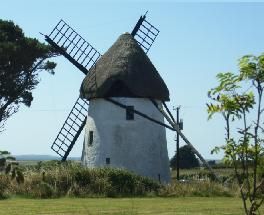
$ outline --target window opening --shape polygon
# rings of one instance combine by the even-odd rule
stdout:
[[[106,158],[106,164],[109,165],[110,163],[110,158]]]
[[[126,120],[134,120],[134,106],[127,106],[126,111]]]
[[[89,145],[92,145],[93,143],[93,131],[89,131]]]

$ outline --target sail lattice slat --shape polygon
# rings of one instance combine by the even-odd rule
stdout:
[[[82,98],[78,98],[73,107],[71,111],[63,125],[59,133],[56,138],[51,147],[53,151],[54,151],[63,159],[61,160],[66,160],[67,157],[76,141],[80,134],[85,124],[88,113],[88,102]]]
[[[48,36],[46,34],[46,41],[49,43],[58,51],[63,55],[78,68],[84,73],[87,74],[89,69],[92,67],[101,56],[101,54],[89,43],[64,21],[60,20],[58,23]]]
[[[159,30],[150,23],[147,21],[145,16],[141,16],[137,24],[133,30],[131,34],[133,35],[135,39],[145,52],[147,53],[151,47],[159,33]]]

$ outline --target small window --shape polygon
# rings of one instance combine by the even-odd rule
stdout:
[[[93,143],[93,131],[89,131],[89,145],[92,145]]]
[[[127,106],[126,111],[126,120],[134,120],[134,106]]]
[[[161,176],[162,175],[158,174],[158,181],[161,182]]]
[[[110,163],[110,158],[106,158],[106,164],[109,165]]]

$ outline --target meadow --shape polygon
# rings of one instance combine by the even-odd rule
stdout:
[[[70,198],[48,199],[36,199],[14,198],[2,201],[0,201],[0,214],[7,215],[24,214],[28,215],[43,214],[49,215],[76,214],[85,215],[114,214],[119,215],[150,214],[171,215],[169,214],[186,215],[192,214],[199,215],[239,215],[243,214],[242,204],[240,198],[220,197],[209,198],[205,197],[192,197],[170,198],[162,198],[156,197],[154,198]],[[264,212],[262,209],[262,215]]]
[[[78,162],[67,162],[62,165],[57,161],[51,161],[47,162],[25,162],[20,164],[20,168],[24,175],[24,181],[19,183],[10,175],[0,174],[0,196],[2,199],[0,202],[0,214],[89,214],[200,214],[243,214],[242,202],[239,197],[238,188],[234,180],[231,169],[227,168],[219,168],[215,170],[222,182],[214,181],[207,170],[202,168],[185,170],[180,170],[181,182],[176,181],[176,173],[172,170],[172,183],[168,185],[163,185],[159,183],[123,170],[106,168],[89,170],[81,167]],[[262,206],[260,214],[264,214],[264,209]]]

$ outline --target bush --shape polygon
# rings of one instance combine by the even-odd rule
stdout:
[[[151,180],[134,174],[128,171],[120,169],[103,168],[87,169],[83,168],[74,173],[75,191],[76,193],[76,187],[79,187],[79,191],[83,196],[83,192],[80,192],[82,190],[86,190],[86,193],[95,195],[112,197],[133,196],[145,195],[148,192],[153,190],[157,191],[160,186],[158,183]]]
[[[109,169],[109,179],[112,187],[111,192],[108,193],[108,196],[112,197],[125,196],[141,196],[151,192],[157,192],[161,185],[155,181],[151,179],[137,175],[134,174],[126,170],[118,169]]]
[[[24,168],[24,183],[18,184],[16,180],[11,181],[10,176],[0,175],[0,198],[5,198],[9,195],[20,195],[32,198],[54,198],[67,196],[76,197],[118,197],[165,196],[230,196],[236,193],[238,187],[232,186],[232,181],[230,177],[226,179],[224,185],[211,181],[207,171],[189,170],[184,174],[180,175],[187,183],[182,183],[176,182],[169,185],[162,185],[157,182],[145,177],[140,176],[123,169],[99,168],[88,169],[83,167],[79,164],[74,162],[69,162],[61,163],[57,161],[51,162],[44,162],[40,163],[34,167]]]
[[[134,174],[126,170],[106,168],[98,168],[90,169],[82,167],[78,164],[71,162],[61,163],[57,161],[50,162],[37,163],[39,164],[34,167],[29,169],[25,168],[25,182],[20,186],[16,186],[14,193],[36,198],[51,198],[64,196],[85,197],[107,197],[139,196],[146,195],[150,192],[157,192],[160,187],[159,183],[143,177]]]
[[[10,180],[8,176],[6,175],[0,174],[0,199],[6,199],[8,197],[8,193],[10,185]]]

